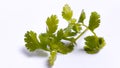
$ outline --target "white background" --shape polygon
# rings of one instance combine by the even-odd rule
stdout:
[[[50,68],[47,66],[47,62],[49,54],[44,54],[44,56],[33,53],[32,54],[27,51],[24,45],[24,35],[27,30],[32,30],[38,33],[44,32],[46,28],[45,24],[46,18],[52,14],[57,14],[59,19],[60,19],[60,27],[65,27],[63,26],[66,22],[62,19],[61,14],[62,8],[66,3],[69,4],[74,12],[74,16],[72,17],[78,18],[82,9],[84,9],[87,15],[87,18],[89,18],[90,12],[95,11],[97,11],[101,16],[101,22],[100,26],[96,31],[97,35],[102,36],[104,37],[106,41],[106,45],[98,54],[92,55],[88,54],[81,50],[84,45],[84,41],[83,38],[77,41],[78,46],[77,46],[73,52],[66,55],[64,55],[58,54],[57,58],[53,67],[54,68],[120,68],[120,6],[120,1],[118,0],[0,0],[0,68]],[[87,32],[86,36],[88,34]]]

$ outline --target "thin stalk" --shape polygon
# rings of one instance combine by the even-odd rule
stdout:
[[[75,38],[75,41],[81,37],[88,29],[86,28],[82,33]]]
[[[57,56],[57,52],[58,51],[54,50],[50,52],[49,63],[50,66],[53,66]]]
[[[87,26],[83,23],[81,24],[85,27],[87,28],[79,35],[75,38],[75,41],[81,37],[87,30],[89,30],[93,33],[96,38],[97,36],[95,32],[90,30],[88,27],[89,26]]]
[[[95,32],[90,30],[88,27],[88,26],[85,25],[85,24],[81,24],[85,27],[87,27],[85,28],[91,31],[94,35],[94,36],[98,37],[97,36]]]
[[[99,40],[95,32],[90,30],[88,27],[84,24],[81,24],[85,27],[87,27],[85,28],[91,31],[96,38],[97,38],[97,42]],[[98,46],[99,48],[99,45]]]

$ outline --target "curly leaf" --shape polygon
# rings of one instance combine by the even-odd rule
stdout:
[[[90,54],[94,54],[98,52],[99,52],[99,50],[105,46],[105,42],[103,38],[99,37],[98,39],[96,36],[89,36],[85,38],[86,43],[85,41],[86,46],[84,48],[85,51]]]
[[[51,17],[48,17],[46,22],[47,26],[47,32],[51,34],[55,32],[57,29],[59,20],[58,20],[56,15],[51,15]]]
[[[61,42],[55,42],[50,44],[51,50],[55,50],[53,49],[57,50],[57,52],[64,54],[66,54],[72,51],[74,46],[73,44],[65,44]]]
[[[50,42],[49,35],[47,33],[43,33],[39,35],[39,38],[43,49],[48,50],[47,46]]]
[[[59,40],[63,39],[64,35],[63,30],[61,28],[57,33],[57,40]]]
[[[92,12],[90,17],[89,24],[88,28],[92,31],[94,31],[94,29],[95,29],[99,26],[100,20],[100,15],[96,12]]]
[[[31,51],[35,51],[36,49],[41,48],[40,42],[38,40],[35,32],[31,31],[27,31],[26,35],[25,33],[25,38],[24,39],[26,43],[25,45],[27,49]]]
[[[83,23],[85,18],[86,18],[86,15],[83,9],[82,11],[79,18],[78,22]]]
[[[80,24],[78,23],[77,23],[73,26],[73,30],[77,33],[80,32],[81,28],[82,29]]]
[[[64,19],[68,21],[72,18],[73,12],[68,4],[66,4],[63,8],[62,15]]]

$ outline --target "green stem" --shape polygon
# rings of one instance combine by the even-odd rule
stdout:
[[[86,25],[82,23],[83,26],[87,28],[86,29],[90,30],[90,31],[92,32],[97,39],[97,42],[99,40],[95,32],[93,31],[91,31],[88,27],[87,25],[86,27]],[[98,45],[98,47],[99,47],[99,46]]]
[[[81,37],[88,29],[86,28],[82,33],[75,38],[75,41]]]
[[[81,24],[85,27],[87,28],[79,35],[75,38],[75,41],[81,37],[87,30],[89,30],[93,33],[96,38],[97,36],[95,32],[90,30],[88,27],[89,26],[87,26],[83,23]]]
[[[89,27],[84,24],[81,24],[85,27],[87,27],[85,28],[89,30],[95,35],[93,36],[97,37],[96,33],[95,32],[90,30],[89,28],[87,28]]]
[[[57,52],[58,51],[54,50],[50,52],[49,63],[50,66],[53,66],[56,59]]]

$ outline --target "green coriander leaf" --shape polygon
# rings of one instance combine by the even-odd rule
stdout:
[[[67,28],[64,29],[64,37],[66,37],[75,36],[76,34],[77,33],[73,31],[73,25],[74,27],[75,23],[69,23]]]
[[[106,43],[104,39],[105,38],[100,37],[98,38],[99,40],[99,48],[103,48],[104,47]]]
[[[88,36],[84,39],[86,40],[85,44],[88,46],[92,48],[96,48],[94,47],[98,46],[98,38],[97,38],[94,36]]]
[[[68,43],[69,44],[65,44],[60,42],[56,45],[58,45],[58,47],[57,51],[63,54],[66,54],[72,51],[74,46],[75,45]]]
[[[76,32],[68,31],[66,31],[64,35],[64,37],[69,37],[77,35],[76,34]]]
[[[72,43],[76,44],[75,38],[73,37],[64,37],[63,39],[71,42]]]
[[[89,36],[85,38],[86,43],[85,41],[86,46],[84,48],[87,53],[93,54],[98,52],[99,51],[98,44],[99,46],[98,40],[99,39],[94,36]]]
[[[75,23],[76,21],[76,19],[74,18],[70,20],[70,23]]]
[[[39,40],[38,40],[36,35],[37,35],[35,32],[31,31],[27,31],[26,35],[25,33],[25,38],[24,39],[26,43],[25,45],[27,49],[31,51],[35,51],[37,49],[41,48],[41,44],[40,44]]]
[[[51,15],[51,17],[48,17],[46,22],[47,26],[47,32],[51,34],[55,32],[57,29],[59,20],[58,20],[56,15]]]
[[[64,33],[64,37],[74,36],[78,33],[79,33],[81,29],[82,29],[80,24],[78,23],[69,23],[68,27],[66,29],[65,27]]]
[[[68,4],[67,4],[63,7],[62,14],[63,18],[68,21],[72,18],[73,12]]]
[[[46,23],[47,26],[46,33],[42,33],[38,35],[40,36],[37,38],[37,34],[35,32],[31,31],[27,31],[27,33],[25,33],[25,37],[24,39],[26,48],[30,51],[35,51],[36,49],[40,49],[50,52],[49,62],[50,66],[54,65],[55,59],[56,61],[57,53],[65,54],[69,53],[73,51],[75,44],[76,46],[76,41],[89,29],[93,34],[95,36],[88,36],[84,38],[85,40],[85,44],[84,49],[87,53],[92,54],[94,54],[98,52],[105,46],[105,42],[104,38],[100,37],[97,37],[96,33],[93,31],[99,26],[100,22],[100,15],[96,12],[92,12],[89,20],[89,25],[87,26],[85,25],[84,20],[86,19],[86,15],[83,9],[82,11],[79,18],[78,23],[76,23],[77,20],[76,19],[71,16],[73,16],[73,12],[69,5],[67,4],[63,6],[62,13],[62,17],[68,22],[69,22],[67,27],[62,29],[62,28],[58,30],[57,31],[59,21],[56,15],[51,15],[51,16],[47,18]],[[85,31],[84,29],[81,33],[82,27],[83,26],[85,27]]]
[[[59,40],[63,39],[64,35],[63,30],[61,28],[57,33],[57,40]]]
[[[103,38],[99,37],[98,39],[96,36],[89,36],[85,38],[86,43],[85,41],[86,46],[84,48],[86,52],[90,54],[94,54],[98,52],[99,52],[99,50],[105,46],[105,42]]]
[[[73,26],[73,30],[77,33],[80,32],[81,28],[82,29],[80,24],[78,23],[77,23]]]
[[[57,52],[64,54],[66,54],[72,51],[74,46],[73,44],[63,44],[65,43],[58,41],[60,42],[55,42],[50,44],[51,50],[55,50],[53,49],[57,50]]]
[[[92,12],[90,17],[89,24],[88,28],[92,31],[94,31],[94,29],[98,27],[100,22],[100,15],[96,12]]]
[[[49,35],[45,33],[43,33],[39,35],[39,38],[43,49],[48,50],[47,46],[50,42]]]
[[[78,22],[80,23],[84,23],[84,19],[86,18],[86,15],[83,9],[82,11],[79,18]]]

